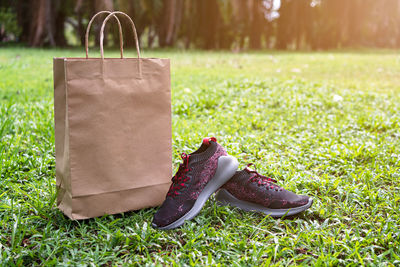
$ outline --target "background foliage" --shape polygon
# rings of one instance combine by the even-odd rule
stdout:
[[[0,0],[0,42],[13,41],[24,43],[30,46],[62,46],[83,44],[83,36],[89,17],[101,10],[118,10],[128,13],[135,21],[142,46],[214,49],[230,49],[234,50],[271,48],[284,49],[327,49],[349,47],[375,47],[400,48],[400,1],[395,0],[228,0],[66,0]],[[117,44],[115,27],[110,27],[108,41],[108,45]],[[128,35],[126,46],[133,46],[132,36]],[[130,29],[124,25],[124,31],[129,33]]]

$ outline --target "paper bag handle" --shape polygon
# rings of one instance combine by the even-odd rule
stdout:
[[[136,28],[134,23],[130,17],[126,14],[122,12],[118,11],[117,11],[110,13],[104,20],[101,28],[100,35],[100,46],[101,58],[104,59],[104,50],[103,46],[104,38],[104,29],[106,24],[109,19],[113,16],[115,17],[116,14],[120,14],[125,16],[129,21],[131,25],[135,41],[136,48],[137,54],[137,58],[140,58],[140,52],[139,45]]]
[[[105,13],[110,15],[110,14],[114,13],[110,11],[101,11],[97,13],[91,18],[91,19],[88,24],[85,35],[85,45],[86,55],[86,59],[88,59],[88,54],[89,50],[88,46],[89,40],[89,35],[91,26],[94,20],[97,16]],[[113,16],[116,20],[118,24],[119,31],[120,49],[121,58],[123,58],[123,42],[122,27],[120,22],[117,16],[113,15]]]

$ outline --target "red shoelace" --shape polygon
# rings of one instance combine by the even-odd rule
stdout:
[[[180,194],[178,191],[182,188],[185,188],[186,186],[185,182],[189,180],[190,179],[184,175],[189,171],[189,159],[190,155],[185,154],[187,153],[183,153],[182,152],[181,157],[183,159],[183,163],[181,163],[177,172],[173,178],[172,179],[172,183],[169,190],[167,194],[167,196],[176,196]]]
[[[246,169],[247,172],[250,173],[255,174],[249,178],[249,181],[252,182],[257,182],[258,184],[258,186],[264,186],[268,189],[274,190],[272,189],[274,189],[277,191],[282,191],[282,188],[274,184],[278,182],[276,180],[262,175],[257,172],[256,167],[253,163],[251,163],[247,165],[247,167],[254,166],[254,170],[247,168]]]

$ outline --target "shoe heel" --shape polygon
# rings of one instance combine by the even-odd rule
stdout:
[[[235,203],[237,199],[232,196],[228,191],[224,189],[221,189],[216,193],[215,198],[217,205],[222,206],[231,205],[229,204]]]
[[[219,157],[218,162],[218,166],[215,174],[211,182],[215,185],[213,187],[217,189],[221,187],[224,184],[234,175],[238,168],[239,163],[238,162],[236,158],[228,155],[229,156],[223,156]]]

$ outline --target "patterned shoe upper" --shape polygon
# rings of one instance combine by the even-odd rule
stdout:
[[[178,171],[172,179],[172,183],[166,197],[166,199],[154,216],[153,223],[159,227],[165,226],[177,220],[189,211],[193,206],[199,195],[210,180],[214,176],[218,166],[218,158],[227,154],[224,148],[216,142],[216,138],[205,138],[199,149],[188,155],[184,153],[181,155],[183,162],[179,167]]]
[[[238,199],[245,201],[259,204],[267,208],[274,209],[287,209],[302,206],[308,203],[309,197],[307,196],[297,195],[280,187],[276,183],[277,181],[259,174],[256,170],[250,170],[248,167],[254,164],[249,164],[243,171],[237,171],[235,175],[226,183],[222,187]]]

